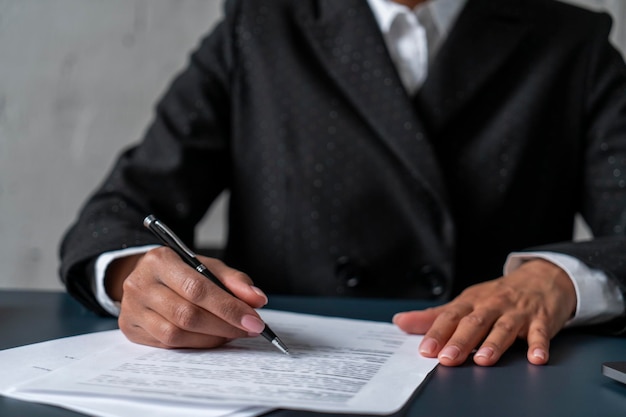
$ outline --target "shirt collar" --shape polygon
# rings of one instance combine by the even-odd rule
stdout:
[[[422,8],[429,8],[436,26],[443,38],[450,30],[456,18],[468,0],[429,0],[413,8],[413,12],[415,13]],[[391,0],[368,0],[371,8],[382,32],[387,34],[393,21],[397,14],[409,12],[411,10],[407,7]]]

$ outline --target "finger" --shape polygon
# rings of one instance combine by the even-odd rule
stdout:
[[[248,333],[260,334],[266,326],[256,311],[249,305],[230,294],[220,289],[213,283],[203,277],[194,274],[191,276],[184,277],[179,287],[174,288],[185,301],[206,311],[211,313],[214,317],[221,320],[211,323],[213,324],[222,322],[246,331]],[[210,329],[213,334],[215,329]]]
[[[405,332],[412,334],[425,334],[432,325],[440,312],[441,308],[430,308],[424,310],[416,311],[400,312],[394,315],[392,322]]]
[[[254,308],[260,308],[267,304],[268,298],[264,292],[253,284],[252,280],[248,275],[243,272],[228,266],[219,260],[214,258],[199,257],[208,269],[231,291],[238,298]]]
[[[164,256],[149,256],[147,262],[142,262],[142,267],[137,269],[124,283],[124,294],[120,316],[129,334],[132,330],[130,326],[137,326],[142,328],[162,345],[167,345],[169,340],[187,340],[180,336],[180,332],[196,333],[230,339],[258,333],[263,329],[264,325],[258,317],[254,316],[246,320],[247,326],[244,331],[240,324],[235,326],[181,295],[184,291],[175,287],[181,283],[170,277],[174,275],[182,275],[187,277],[178,281],[190,280],[196,281],[198,286],[215,286],[205,278],[186,267],[184,263],[176,264],[177,258],[167,260],[168,253],[164,251]],[[157,262],[164,259],[168,261],[164,274],[159,268],[162,264]],[[160,320],[167,324],[162,324],[158,322],[146,323],[147,319]],[[163,326],[164,331],[173,335],[161,335],[159,326]],[[256,321],[257,326],[250,328],[249,322]],[[179,346],[179,342],[172,342],[172,346]],[[168,329],[170,325],[181,330]],[[238,301],[231,296],[226,297],[234,301]],[[148,312],[157,313],[156,317]],[[153,340],[151,344],[158,343]],[[250,307],[245,307],[254,312]],[[174,266],[169,265],[170,261]]]
[[[521,316],[506,315],[499,318],[494,324],[491,330],[475,354],[473,359],[476,364],[483,366],[490,366],[496,363],[507,349],[515,342],[521,330],[525,325],[524,318]]]
[[[445,345],[438,354],[438,358],[441,364],[448,366],[455,366],[464,363],[473,350],[489,333],[501,314],[500,310],[483,308],[475,310],[464,316],[459,320],[456,328]]]
[[[248,336],[248,332],[233,326],[213,314],[194,304],[189,302],[165,286],[159,286],[153,290],[152,297],[152,303],[148,308],[161,316],[165,320],[184,331],[211,335],[230,339]]]
[[[438,357],[442,348],[448,341],[455,331],[461,319],[472,311],[472,305],[463,303],[452,303],[441,306],[432,325],[425,334],[419,348],[421,354],[426,357]],[[450,355],[454,352],[448,352]]]
[[[247,303],[230,294],[186,264],[172,251],[168,247],[163,250],[151,250],[142,259],[148,266],[148,271],[157,271],[154,279],[178,294],[182,299],[211,313],[218,318],[231,325],[249,333],[260,334],[265,327],[257,312]]]
[[[425,334],[431,327],[442,309],[442,307],[436,307],[418,311],[401,312],[394,315],[392,322],[405,332],[412,334]],[[434,339],[425,337],[420,344],[419,350],[422,355],[428,357],[432,357],[436,356],[439,350],[437,341]]]
[[[168,347],[211,347],[216,346],[231,338],[245,336],[246,332],[230,325],[185,300],[175,292],[160,283],[149,284],[150,280],[144,280],[139,277],[131,277],[126,283],[118,322],[123,333],[132,341],[153,346]]]
[[[547,363],[549,359],[549,350],[551,335],[549,328],[545,320],[539,319],[535,319],[529,326],[527,337],[528,345],[527,358],[530,363],[537,365],[543,365]]]
[[[151,346],[165,348],[210,348],[219,346],[230,340],[227,338],[217,336],[191,332],[183,330],[174,325],[155,312],[150,310],[145,310],[142,314],[141,324],[133,322],[131,316],[127,314],[120,314],[118,321],[121,330],[129,340],[135,343]]]

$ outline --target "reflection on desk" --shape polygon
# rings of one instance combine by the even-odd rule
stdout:
[[[417,416],[496,416],[519,417],[564,416],[626,416],[626,386],[601,375],[602,362],[626,360],[626,339],[594,335],[580,330],[565,330],[552,341],[550,363],[540,367],[529,364],[526,360],[526,347],[520,342],[505,354],[497,366],[483,369],[470,363],[456,368],[438,367],[414,397],[410,404],[396,415]],[[86,310],[63,292],[0,291],[0,350],[13,347],[61,337],[117,328],[116,319],[99,317]],[[395,312],[427,307],[433,304],[406,300],[385,300],[271,296],[268,308],[306,313],[384,321],[389,321]],[[40,417],[81,416],[76,413],[58,408],[14,400],[2,397],[0,401],[0,415],[4,417]],[[282,410],[273,412],[270,416],[312,416],[316,413]]]

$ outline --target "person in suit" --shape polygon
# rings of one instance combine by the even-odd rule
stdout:
[[[588,325],[611,334],[625,333],[626,273],[626,65],[608,41],[610,17],[554,1],[530,0],[397,0],[234,0],[226,2],[224,17],[199,46],[158,105],[155,118],[141,143],[122,153],[107,178],[86,203],[61,244],[61,276],[69,292],[98,313],[119,315],[120,328],[131,341],[162,347],[214,347],[233,338],[258,335],[264,326],[254,309],[267,303],[266,293],[416,298],[446,301],[438,308],[398,313],[393,320],[404,331],[425,334],[419,353],[451,366],[462,364],[471,356],[477,365],[493,365],[518,337],[527,341],[530,363],[548,363],[550,339],[565,326]],[[147,214],[156,214],[189,244],[194,242],[194,228],[223,190],[229,190],[228,239],[222,256],[200,258],[240,299],[227,296],[158,242],[141,224]],[[593,239],[574,242],[572,232],[576,214],[581,213],[593,233]]]

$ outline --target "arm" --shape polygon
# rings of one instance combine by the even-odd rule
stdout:
[[[174,81],[158,106],[155,120],[147,132],[142,143],[124,152],[103,184],[87,202],[77,221],[64,238],[61,248],[61,274],[69,292],[89,307],[101,313],[105,312],[98,303],[91,288],[93,264],[100,253],[160,243],[142,226],[143,218],[150,213],[156,213],[179,232],[184,241],[193,243],[193,230],[213,200],[230,182],[230,159],[228,143],[230,125],[229,100],[230,76],[233,66],[231,52],[232,13],[227,11],[226,18],[202,44],[192,56],[189,65]],[[262,323],[254,309],[265,304],[267,299],[261,291],[252,285],[249,277],[215,259],[203,258],[207,266],[239,299],[230,296],[187,265],[171,249],[159,247],[145,253],[119,259],[108,265],[104,286],[111,299],[121,302],[119,321],[120,327],[127,337],[136,342],[163,347],[212,347],[235,337],[257,334],[262,330]]]
[[[455,366],[464,363],[474,348],[478,349],[473,359],[478,365],[494,365],[517,337],[528,342],[528,360],[534,364],[544,364],[548,361],[550,340],[570,319],[574,313],[577,300],[574,286],[566,272],[557,265],[541,259],[535,259],[495,280],[482,283],[470,287],[450,303],[438,308],[420,312],[401,313],[394,318],[394,322],[405,331],[426,335],[420,352],[425,356],[438,357],[442,364]],[[626,288],[626,265],[623,261],[623,255],[626,251],[626,185],[624,178],[626,171],[626,67],[618,52],[608,43],[608,17],[596,26],[585,47],[585,54],[579,57],[589,64],[583,81],[585,96],[581,98],[581,118],[586,128],[585,146],[581,159],[580,178],[572,178],[580,183],[580,211],[590,226],[595,237],[589,242],[562,242],[528,249],[528,251],[543,251],[559,253],[575,257],[591,268],[603,272],[612,283],[616,283],[623,295]],[[626,316],[618,314],[612,321],[603,326],[613,333],[626,332]]]
[[[577,258],[590,268],[603,272],[611,282],[616,284],[624,297],[626,293],[626,265],[623,261],[623,255],[626,251],[626,67],[623,57],[607,40],[610,26],[608,17],[604,16],[605,24],[590,34],[590,43],[586,76],[583,82],[586,87],[582,109],[582,119],[586,128],[585,147],[581,160],[583,167],[581,171],[580,212],[589,226],[594,237],[590,240],[578,242],[563,242],[544,245],[528,249],[528,251],[546,251],[564,254]],[[626,329],[626,316],[622,314],[599,328],[614,334],[624,333]]]
[[[572,318],[566,326],[587,326],[600,323],[604,323],[623,315],[625,309],[623,297],[618,284],[611,279],[602,271],[591,268],[576,258],[566,255],[549,252],[521,252],[510,254],[504,266],[504,275],[508,274],[526,262],[538,258],[544,259],[553,263],[565,271],[571,279],[576,291],[577,302],[576,310]]]
[[[156,213],[175,228],[186,242],[193,242],[194,228],[216,196],[229,185],[229,158],[227,147],[229,124],[228,96],[230,64],[227,25],[221,24],[201,45],[191,58],[188,68],[178,76],[157,106],[156,117],[141,143],[123,153],[102,185],[87,201],[75,223],[66,234],[60,247],[61,265],[61,277],[69,292],[91,309],[104,313],[94,297],[91,286],[94,261],[101,253],[134,247],[161,243],[142,226],[143,218],[150,213]]]

